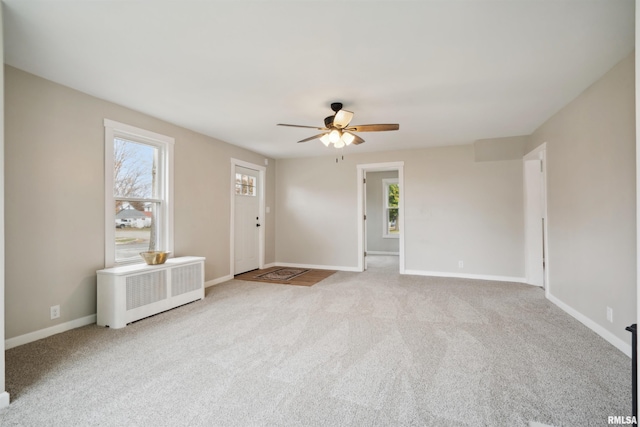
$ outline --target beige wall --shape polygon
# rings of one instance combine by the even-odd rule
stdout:
[[[549,252],[549,288],[551,295],[626,342],[630,343],[630,334],[623,329],[636,321],[636,234],[635,141],[634,54],[630,54],[603,77],[534,132],[527,151],[547,141],[548,216]],[[614,309],[613,324],[606,320],[606,306]]]
[[[473,145],[462,146],[436,148],[412,153],[405,165],[405,204],[405,232],[411,242],[407,244],[406,259],[408,269],[518,278],[524,278],[523,232],[524,228],[522,160],[486,162],[475,162]],[[465,268],[459,269],[456,265],[462,259]]]
[[[344,162],[336,163],[334,157],[291,159],[279,159],[276,180],[276,229],[278,233],[276,241],[276,261],[283,263],[306,264],[336,267],[352,267],[357,265],[357,219],[355,214],[357,207],[356,169],[352,157],[347,155]]]
[[[637,226],[640,224],[640,85],[636,84],[635,91],[635,101],[636,115],[635,119],[636,139],[636,227],[637,238],[636,249],[636,257],[640,252],[640,227]],[[636,262],[636,323],[640,325],[640,262]],[[640,13],[639,0],[636,0],[635,30],[635,46],[640,46]],[[635,82],[640,82],[640,59],[636,55],[635,62]],[[640,384],[637,388],[638,395],[640,393]]]
[[[529,141],[529,136],[517,136],[511,137],[496,138],[477,140],[474,143],[474,152],[476,161],[489,161],[512,160],[517,160],[522,159],[525,154],[525,149],[526,145]]]
[[[344,161],[336,164],[335,157],[292,159],[279,159],[276,189],[278,214],[277,223],[276,260],[282,262],[352,268],[357,267],[357,164],[404,161],[405,205],[405,247],[406,269],[423,272],[498,276],[516,278],[524,277],[523,250],[523,192],[522,161],[475,162],[473,145],[415,150],[357,154],[357,148],[347,150]],[[464,261],[464,269],[458,269],[458,260]]]
[[[5,390],[5,277],[5,254],[4,209],[4,111],[4,83],[0,88],[0,409],[9,405],[9,398],[8,394]],[[1,30],[0,33],[0,58],[3,58],[3,35]],[[0,66],[0,81],[4,82],[4,69]],[[0,3],[0,30],[2,27],[2,6]]]
[[[229,275],[230,159],[235,158],[263,166],[265,157],[59,85],[7,66],[5,70],[6,170],[6,337],[10,338],[94,314],[96,310],[96,270],[104,268],[104,117],[175,138],[175,256],[194,255],[206,257],[206,281]],[[272,208],[266,223],[266,263],[275,261],[275,161],[269,158],[266,193],[267,206]],[[49,306],[61,304],[61,319],[50,321]]]

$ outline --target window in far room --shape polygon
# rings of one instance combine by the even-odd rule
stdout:
[[[106,244],[105,263],[107,267],[130,262],[141,262],[140,252],[152,250],[172,251],[172,170],[173,138],[168,137],[105,119],[105,181],[106,203]]]
[[[398,220],[399,204],[399,188],[398,179],[383,179],[383,210],[384,214],[383,223],[383,237],[388,238],[398,238],[400,229],[399,228]]]

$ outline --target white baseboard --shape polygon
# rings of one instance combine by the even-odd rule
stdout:
[[[553,303],[580,322],[599,335],[604,339],[617,348],[629,357],[631,357],[632,351],[631,346],[603,327],[589,318],[568,305],[553,295],[550,294],[546,297]]]
[[[367,255],[384,255],[399,256],[399,252],[380,251],[366,251],[367,253]]]
[[[5,391],[0,393],[0,409],[8,407],[10,403],[10,394]]]
[[[233,279],[235,277],[232,275],[228,275],[219,278],[208,281],[204,283],[204,287],[206,288],[220,284]]]
[[[63,323],[47,328],[39,330],[5,340],[5,348],[6,350],[51,336],[60,333],[84,326],[96,323],[96,314],[88,316]]]
[[[272,268],[270,267],[274,267],[278,264],[274,263],[269,263],[264,265],[263,269]]]
[[[289,263],[284,263],[278,262],[274,264],[282,267],[301,268],[313,269],[328,270],[346,271],[353,272],[361,272],[357,267],[339,266],[319,265],[303,264]]]
[[[462,278],[467,279],[485,280],[522,283],[526,283],[526,279],[523,277],[497,276],[491,275],[467,274],[462,273],[440,272],[427,271],[417,270],[405,270],[404,274],[411,275],[442,277]]]
[[[5,350],[9,349],[45,338],[60,333],[80,327],[96,323],[96,314],[85,317],[53,326],[5,340]],[[233,275],[228,275],[209,281],[205,282],[205,287],[213,286],[227,281],[233,279]],[[0,409],[1,407],[3,395],[0,393]]]

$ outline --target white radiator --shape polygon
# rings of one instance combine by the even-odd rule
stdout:
[[[108,326],[112,328],[121,328],[132,322],[190,302],[204,298],[204,257],[181,257],[167,260],[165,264],[152,266],[140,264],[105,269],[97,271],[97,324],[101,326]]]

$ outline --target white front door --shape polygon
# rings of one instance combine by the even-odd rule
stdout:
[[[236,275],[259,268],[259,229],[262,225],[260,220],[259,213],[260,187],[258,183],[259,172],[254,170],[236,166],[235,171],[235,179],[236,187],[234,199],[235,206],[234,213],[234,257],[235,263],[234,274]]]

